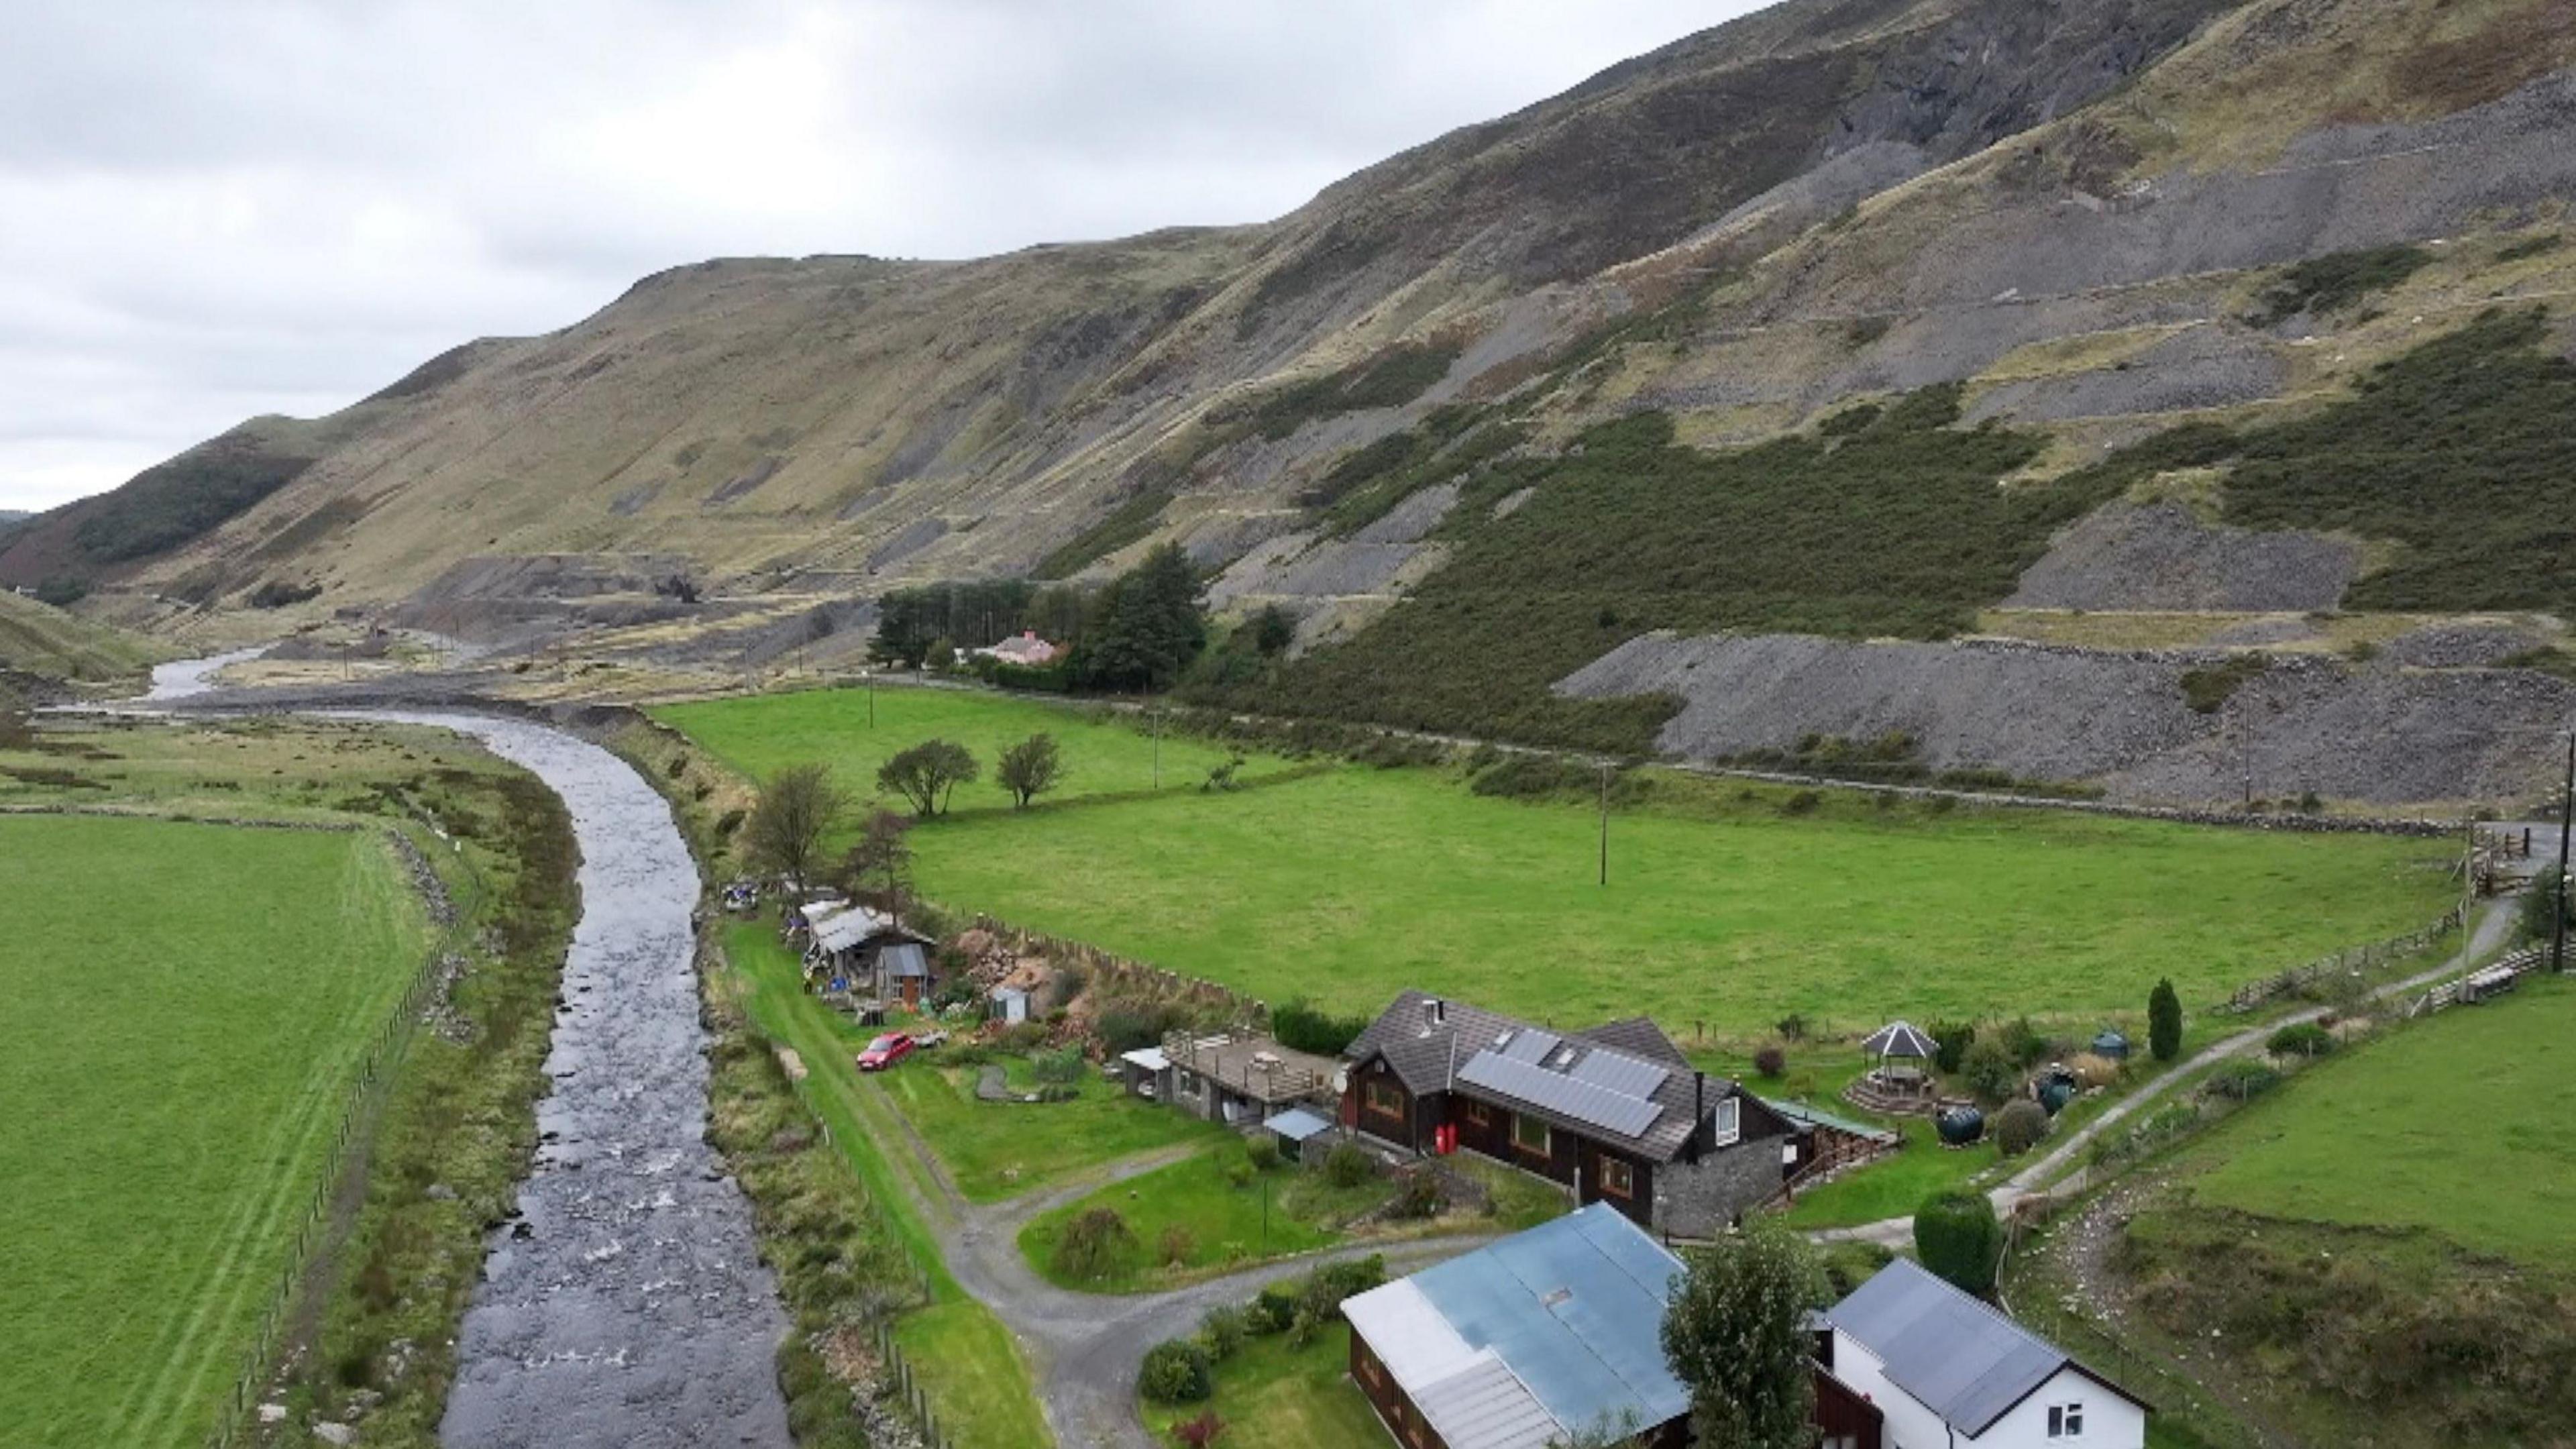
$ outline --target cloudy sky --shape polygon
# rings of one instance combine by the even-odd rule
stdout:
[[[261,411],[310,415],[342,406],[468,336],[544,331],[576,321],[649,271],[714,255],[862,252],[894,256],[963,256],[1175,224],[1256,221],[1293,208],[1326,183],[1392,151],[1557,92],[1609,64],[1756,7],[1750,0],[722,0],[0,0],[0,508],[38,508],[113,486],[147,464]]]

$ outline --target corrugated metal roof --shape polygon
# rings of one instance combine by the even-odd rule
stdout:
[[[1343,1301],[1343,1314],[1409,1396],[1468,1366],[1477,1353],[1424,1294],[1415,1279],[1405,1277]]]
[[[1458,1071],[1459,1081],[1534,1103],[1582,1122],[1628,1137],[1641,1136],[1660,1116],[1664,1108],[1648,1098],[1625,1093],[1485,1050],[1470,1058]]]
[[[1290,1109],[1268,1119],[1264,1124],[1268,1130],[1291,1141],[1301,1143],[1332,1128],[1333,1124],[1315,1113],[1302,1109]]]
[[[1976,1437],[2071,1361],[2065,1353],[1911,1261],[1900,1257],[1827,1312],[1824,1320],[1878,1357],[1887,1378],[1963,1434]]]
[[[1461,1339],[1472,1346],[1492,1348],[1562,1427],[1578,1430],[1633,1413],[1640,1428],[1651,1428],[1688,1411],[1688,1394],[1664,1361],[1659,1330],[1681,1262],[1605,1203],[1596,1205],[1426,1270],[1411,1279]]]
[[[1877,1141],[1894,1141],[1900,1134],[1891,1130],[1872,1126],[1817,1109],[1800,1102],[1760,1098],[1773,1111],[1794,1122],[1823,1127]]]
[[[1450,1449],[1542,1449],[1559,1435],[1561,1426],[1503,1360],[1491,1350],[1483,1350],[1466,1367],[1418,1391],[1408,1391],[1416,1407]]]
[[[1164,1052],[1158,1046],[1138,1049],[1124,1053],[1121,1059],[1146,1071],[1158,1073],[1169,1068],[1170,1063]],[[1024,994],[1004,988],[996,994],[1003,996],[1019,996],[1025,1000]]]
[[[918,944],[908,942],[884,948],[879,957],[881,971],[895,979],[928,978],[930,973],[923,948]]]

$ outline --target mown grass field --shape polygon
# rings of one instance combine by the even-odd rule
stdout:
[[[2419,927],[2448,904],[2447,842],[2208,829],[2036,810],[1930,810],[1828,792],[1810,814],[1783,813],[1791,792],[1658,773],[1644,802],[1613,812],[1609,886],[1596,885],[1597,822],[1589,803],[1477,797],[1450,770],[1342,768],[1225,794],[1174,788],[1154,797],[1079,798],[1129,781],[1148,741],[1124,728],[1021,699],[879,690],[877,741],[867,735],[863,695],[845,691],[674,707],[663,718],[705,736],[716,755],[752,773],[815,757],[854,776],[889,749],[935,733],[992,740],[1053,728],[1073,770],[1068,798],[1033,810],[962,813],[914,831],[920,887],[934,899],[1227,983],[1270,1001],[1304,996],[1343,1012],[1371,1012],[1409,985],[1567,1026],[1649,1012],[1687,1042],[1694,1022],[1741,1041],[1793,1011],[1832,1031],[1866,1031],[1895,1016],[2139,1017],[2152,983],[2170,975],[2190,1008],[2217,1001],[2238,984],[2346,945]]]
[[[2278,1100],[2259,1104],[2222,1127],[2195,1156],[2205,1167],[2189,1180],[2201,1203],[2269,1217],[2356,1227],[2422,1228],[2469,1249],[2553,1268],[2566,1264],[2570,1234],[2564,1206],[2576,1197],[2576,1166],[2564,1149],[2565,1087],[2576,1066],[2576,987],[2544,977],[2528,979],[2514,995],[2489,1006],[2454,1009],[2359,1051],[2319,1063],[2283,1089]]]
[[[193,1445],[214,1428],[312,1199],[360,1056],[408,982],[427,941],[424,914],[386,845],[373,833],[270,830],[140,819],[0,815],[0,852],[9,884],[0,894],[0,1100],[13,1104],[0,1120],[0,1274],[0,1412],[12,1442],[42,1445]]]

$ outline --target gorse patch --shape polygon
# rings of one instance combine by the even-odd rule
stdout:
[[[2256,326],[2269,327],[2303,313],[2323,314],[2340,310],[2368,295],[2397,287],[2432,261],[2430,254],[2415,245],[2399,245],[2337,253],[2300,262],[2288,268],[2264,297],[2262,309],[2251,319]]]
[[[1550,683],[1638,634],[1654,628],[1786,630],[1844,636],[1942,637],[1969,626],[1978,607],[2007,595],[2053,531],[2123,485],[2095,472],[2045,486],[2003,488],[1999,480],[2037,455],[2038,437],[1998,426],[1958,429],[1958,390],[1938,387],[1838,419],[1833,435],[1795,437],[1714,455],[1674,444],[1670,418],[1646,412],[1593,428],[1558,458],[1497,459],[1476,470],[1447,531],[1458,553],[1408,601],[1341,646],[1290,664],[1269,687],[1237,692],[1242,703],[1412,727],[1463,729],[1612,750],[1643,751],[1673,706],[1669,700],[1572,701],[1550,695]],[[1529,502],[1500,520],[1490,516],[1496,499],[1534,485]]]

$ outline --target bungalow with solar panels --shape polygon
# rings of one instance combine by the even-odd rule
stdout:
[[[1822,1315],[1817,1350],[1817,1422],[1825,1449],[2142,1449],[2150,1406],[1997,1311],[1917,1265],[1900,1257]]]
[[[1568,1035],[1418,992],[1406,992],[1349,1046],[1340,1109],[1345,1128],[1401,1149],[1442,1155],[1461,1148],[1571,1187],[1579,1204],[1605,1203],[1644,1227],[1687,1239],[1712,1237],[1779,1192],[1803,1134],[1799,1128],[1736,1083],[1697,1072],[1651,1019],[1635,1018]]]
[[[1660,1329],[1683,1266],[1672,1254],[1607,1205],[1596,1205],[1342,1301],[1341,1310],[1351,1326],[1350,1373],[1399,1444],[1409,1449],[1538,1449],[1596,1430],[1646,1449],[1679,1449],[1689,1443],[1690,1394],[1667,1366]]]

